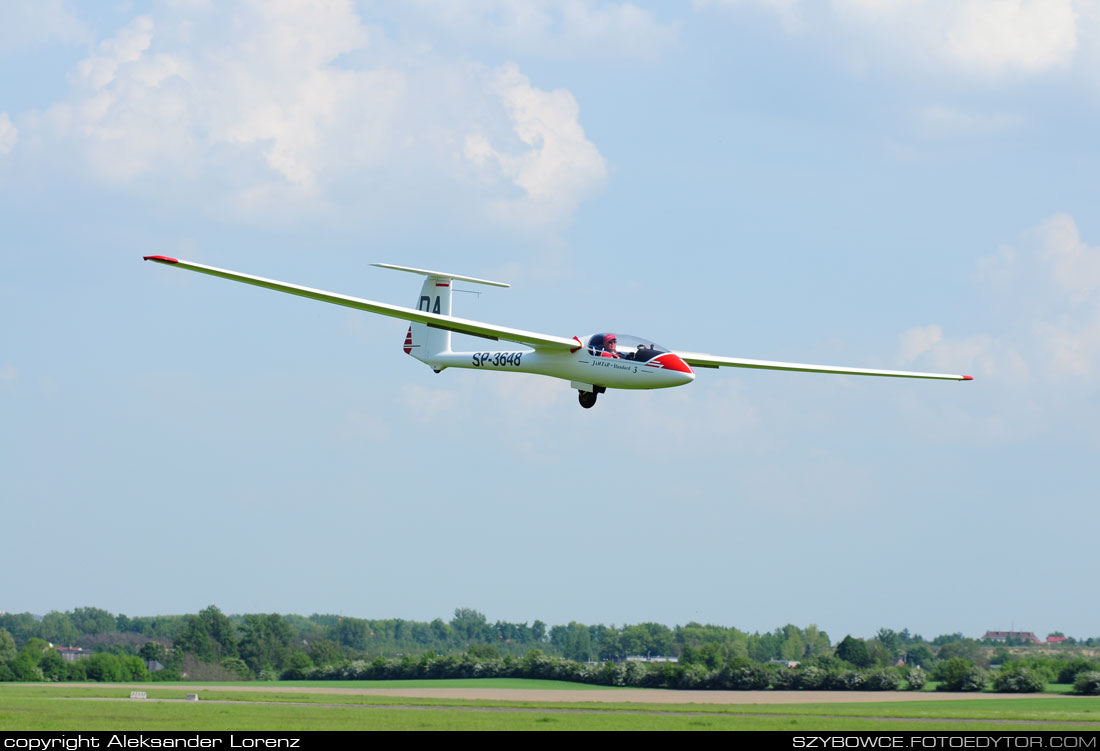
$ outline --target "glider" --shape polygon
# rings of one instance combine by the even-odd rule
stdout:
[[[404,351],[439,372],[449,367],[539,374],[570,381],[571,388],[577,389],[581,407],[591,408],[606,389],[654,389],[684,385],[695,380],[694,368],[732,367],[852,375],[968,381],[972,376],[828,366],[737,358],[667,349],[647,339],[607,332],[568,338],[463,319],[452,315],[452,283],[456,281],[499,287],[509,284],[450,273],[377,263],[373,266],[421,275],[425,278],[415,309],[333,293],[158,255],[144,256],[145,260],[411,322],[403,344]],[[503,351],[455,352],[451,349],[451,332],[524,345],[530,349]]]

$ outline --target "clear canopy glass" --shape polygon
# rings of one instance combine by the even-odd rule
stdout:
[[[647,362],[657,356],[671,351],[649,340],[629,335],[618,335],[609,332],[590,335],[585,346],[590,355],[596,356],[629,360],[640,362]]]

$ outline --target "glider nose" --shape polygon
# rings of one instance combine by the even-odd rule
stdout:
[[[676,385],[681,385],[689,383],[695,379],[695,374],[689,365],[679,356],[673,353],[666,353],[656,359],[662,366],[663,371],[676,379]]]

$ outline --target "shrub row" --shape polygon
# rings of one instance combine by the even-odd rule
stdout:
[[[357,661],[308,669],[293,669],[282,672],[283,680],[388,680],[392,679],[512,677],[569,681],[599,685],[683,689],[738,690],[841,690],[894,691],[907,682],[910,689],[919,690],[926,682],[922,671],[891,668],[829,671],[815,666],[801,666],[793,670],[779,665],[763,665],[744,660],[735,660],[715,671],[698,664],[628,662],[587,664],[534,652],[523,658],[485,659],[466,654],[445,656],[424,655],[419,658],[388,659],[379,657],[371,661]]]

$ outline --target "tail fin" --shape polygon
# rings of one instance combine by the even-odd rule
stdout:
[[[411,323],[406,340],[407,353],[428,364],[438,355],[451,353],[451,332],[431,327],[421,323]],[[451,277],[432,275],[425,279],[416,307],[419,310],[447,316],[451,315],[452,300]]]
[[[372,265],[383,268],[420,274],[426,277],[417,302],[416,309],[446,316],[452,316],[452,282],[456,280],[507,288],[509,284],[442,272],[377,263]],[[409,328],[403,346],[404,352],[431,366],[438,355],[451,353],[451,332],[419,323],[412,323]]]

